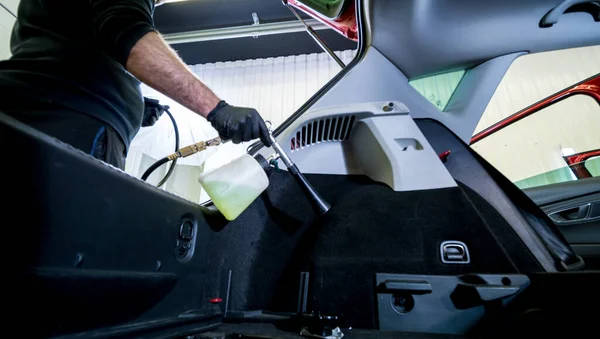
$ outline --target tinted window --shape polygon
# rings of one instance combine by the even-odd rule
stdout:
[[[424,97],[432,103],[439,109],[443,111],[447,105],[465,73],[465,70],[452,72],[411,80],[408,83],[419,92]]]
[[[566,158],[571,155],[589,152],[600,149],[600,106],[595,100],[588,96],[582,95],[575,95],[539,111],[526,118],[506,127],[474,144],[473,148],[521,189],[562,182],[576,180],[582,176],[578,167],[579,163],[574,163],[569,166]],[[584,164],[593,175],[598,175],[599,158],[591,158]]]

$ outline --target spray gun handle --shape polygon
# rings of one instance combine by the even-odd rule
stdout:
[[[292,167],[288,167],[289,171],[294,177],[304,192],[308,197],[313,209],[317,215],[323,215],[328,212],[331,207],[331,205],[324,200],[321,196],[308,181],[303,174],[299,170],[295,163]]]

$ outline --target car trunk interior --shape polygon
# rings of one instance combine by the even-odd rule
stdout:
[[[478,31],[499,30],[493,18],[514,15],[513,31],[528,25],[531,16],[537,22],[561,1],[491,1],[486,6],[470,2],[470,6],[430,5],[417,1],[356,1],[360,23],[362,41],[356,59],[275,131],[276,138],[331,209],[323,215],[316,214],[308,197],[281,161],[267,170],[270,185],[237,219],[228,222],[211,202],[200,205],[178,197],[97,160],[0,112],[0,147],[8,157],[2,169],[7,200],[2,204],[4,232],[2,253],[7,265],[5,306],[9,323],[17,324],[20,335],[28,337],[95,338],[298,338],[313,335],[334,337],[338,326],[346,338],[500,338],[522,336],[577,335],[594,328],[597,311],[589,310],[600,302],[600,270],[594,255],[587,258],[568,244],[586,245],[585,224],[561,233],[546,213],[563,212],[586,195],[583,205],[597,198],[598,186],[577,189],[564,205],[562,198],[548,199],[549,192],[520,191],[467,145],[478,121],[505,70],[522,50],[538,51],[599,44],[598,25],[584,12],[583,20],[597,31],[579,34],[581,12],[561,18],[564,36],[549,38],[537,25],[530,35],[518,41],[511,32],[496,32],[495,40],[483,33],[460,34],[444,27],[445,20],[472,20]],[[455,111],[441,112],[408,85],[408,79],[456,68],[468,70],[448,106]],[[430,42],[443,31],[456,46],[452,49]],[[420,39],[408,30],[435,19]],[[274,151],[255,144],[248,153],[267,156]],[[442,162],[438,155],[450,150],[452,154]]]
[[[576,308],[581,299],[596,300],[597,294],[588,294],[600,276],[590,273],[580,280],[546,273],[514,231],[489,203],[467,186],[459,182],[457,187],[428,190],[398,192],[363,175],[307,175],[308,179],[333,207],[325,216],[316,217],[305,196],[288,172],[273,169],[268,190],[236,220],[228,223],[211,209],[199,207],[148,185],[7,118],[2,127],[2,134],[32,150],[36,156],[16,155],[14,160],[29,164],[30,171],[43,171],[44,175],[25,182],[18,197],[9,200],[9,225],[29,225],[8,228],[8,239],[19,240],[11,245],[20,257],[10,263],[24,274],[10,283],[19,296],[10,307],[15,313],[37,319],[35,327],[26,330],[27,335],[42,336],[83,332],[87,336],[119,335],[127,337],[145,334],[150,337],[166,328],[173,328],[169,335],[197,332],[217,327],[224,314],[228,331],[279,336],[293,334],[294,324],[290,319],[300,308],[340,316],[338,325],[362,330],[380,329],[377,307],[379,288],[373,276],[384,273],[424,278],[435,276],[457,277],[467,285],[470,281],[498,275],[509,288],[520,277],[529,277],[532,285],[513,303],[515,308],[498,318],[494,310],[494,302],[475,301],[466,310],[478,309],[490,317],[481,321],[485,326],[471,328],[463,334],[488,336],[525,332],[540,333],[539,322],[530,322],[526,310],[543,307],[543,314],[530,314],[533,320],[548,321],[557,317],[575,320],[584,315]],[[459,265],[440,263],[440,245],[444,240],[463,240],[469,251],[470,262]],[[468,314],[450,322],[428,318],[412,320],[424,328],[419,333],[442,333],[466,326],[457,323],[473,321]],[[194,224],[194,253],[190,261],[178,255],[182,223],[187,220]],[[539,291],[553,288],[570,288],[569,296],[548,304],[547,295]],[[439,124],[423,120],[427,126],[456,138]],[[13,166],[5,175],[16,177],[29,175]],[[571,309],[568,315],[560,314],[559,309]],[[298,301],[305,289],[306,302]],[[68,206],[86,206],[77,210]],[[27,213],[34,209],[42,213]]]

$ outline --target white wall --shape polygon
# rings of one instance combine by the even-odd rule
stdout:
[[[0,3],[6,7],[11,11],[16,14],[17,12],[18,6],[20,2],[20,0],[0,0]]]
[[[564,149],[572,149],[576,153],[600,148],[600,106],[590,97],[580,95],[565,100],[539,112],[475,144],[473,148],[514,182],[566,167],[562,157]],[[477,132],[538,101],[600,72],[600,46],[589,47],[557,51],[528,55],[516,59],[502,80],[477,127]]]
[[[512,114],[561,90],[596,74],[600,73],[600,46],[587,47],[554,51],[549,52],[525,55],[515,60],[502,80],[486,109],[474,133],[476,133],[503,119]]]
[[[220,97],[233,105],[256,108],[265,120],[270,120],[276,127],[308,100],[308,99],[342,69],[324,53],[231,62],[222,62],[190,66],[200,79]],[[135,176],[140,177],[148,166],[144,163],[142,155],[155,159],[159,159],[173,152],[175,139],[171,122],[166,114],[152,127],[142,129],[132,142],[127,160],[126,171]],[[158,98],[162,104],[169,104],[179,126],[181,147],[217,136],[216,132],[207,121],[145,85],[142,90],[145,96]],[[245,153],[249,143],[236,145],[229,143],[180,160],[177,166],[203,166],[204,171],[216,168]],[[167,182],[166,189],[189,199],[189,192],[175,192],[170,187],[183,187],[187,184],[192,192],[200,189],[197,180],[198,171],[178,171],[172,177],[171,182],[183,182],[184,184]],[[354,58],[355,51],[335,52],[346,64]],[[153,183],[158,182],[162,176],[156,175],[148,180]],[[205,195],[197,198],[195,202],[207,200]]]
[[[564,150],[573,150],[572,154],[600,148],[600,106],[591,97],[580,95],[566,99],[500,131],[474,145],[473,148],[491,163],[506,176],[514,182],[559,169],[567,166],[562,158]]]
[[[19,0],[0,0],[0,2],[4,7],[0,6],[0,60],[8,59],[11,55],[10,50],[10,37],[13,25],[16,19],[13,15],[14,13],[16,16]]]

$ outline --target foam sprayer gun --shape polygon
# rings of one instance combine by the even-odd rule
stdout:
[[[266,172],[270,166],[268,161],[261,155],[251,156],[246,154],[220,167],[204,173],[199,176],[199,181],[202,186],[220,212],[229,220],[234,220],[268,187],[269,181]],[[329,205],[312,186],[273,137],[271,130],[269,132],[272,146],[276,153],[268,157],[271,160],[281,159],[297,182],[308,199],[317,215],[323,215],[330,209]],[[213,141],[212,145],[221,144]]]
[[[277,142],[271,132],[270,134],[270,138],[273,148],[288,169],[290,174],[294,177],[301,188],[307,197],[317,215],[322,215],[328,212],[331,206],[328,204],[312,186],[285,152]]]

